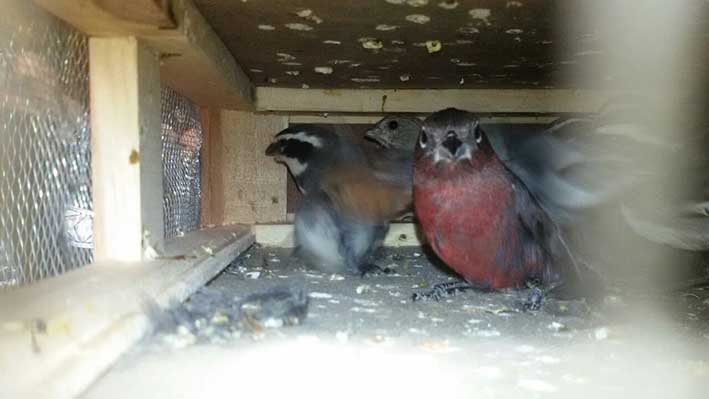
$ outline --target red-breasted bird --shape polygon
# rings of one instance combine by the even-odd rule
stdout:
[[[508,129],[485,131],[475,114],[450,108],[435,113],[424,121],[414,158],[414,209],[424,234],[434,252],[471,286],[490,289],[524,286],[527,281],[539,281],[545,286],[572,285],[574,289],[595,289],[601,286],[597,275],[576,260],[573,244],[577,228],[583,230],[594,210],[610,205],[627,206],[624,195],[666,174],[665,164],[657,161],[669,155],[667,145],[633,134],[622,121],[611,121],[612,114],[599,118],[581,118],[561,119],[535,134],[520,134]],[[646,224],[633,220],[636,232],[649,240],[679,248],[708,247],[707,220],[698,223],[706,230],[667,223],[651,225],[642,213],[629,211],[643,208],[626,207],[624,217],[637,216]],[[434,297],[461,288],[457,283],[433,291]]]
[[[391,219],[402,213],[411,205],[411,194],[410,171],[373,167],[376,154],[369,153],[346,137],[312,125],[296,125],[282,131],[275,136],[265,153],[287,166],[299,189],[305,195],[295,216],[294,226],[297,250],[309,264],[324,271],[341,273],[346,272],[362,274],[379,269],[372,262],[372,256],[381,244]]]

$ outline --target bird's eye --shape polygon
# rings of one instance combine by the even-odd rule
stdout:
[[[419,144],[421,148],[425,148],[428,140],[427,134],[425,131],[421,131],[421,133],[419,139]]]
[[[399,125],[397,121],[393,120],[388,123],[388,128],[391,130],[395,130],[397,129]]]
[[[475,128],[474,135],[475,141],[478,145],[479,144],[481,143],[483,138],[481,129],[478,127]]]

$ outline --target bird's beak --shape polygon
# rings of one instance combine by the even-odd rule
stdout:
[[[381,130],[377,127],[365,131],[364,137],[368,140],[372,141],[380,145],[385,148],[390,148],[390,143],[386,141],[383,137]]]
[[[280,150],[278,142],[274,142],[269,145],[265,151],[265,155],[268,156],[273,156],[278,155],[278,154]]]

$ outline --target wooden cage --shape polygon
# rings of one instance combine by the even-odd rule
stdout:
[[[621,82],[627,76],[606,76],[597,58],[606,48],[596,48],[592,31],[580,26],[555,25],[555,21],[575,18],[572,10],[557,9],[554,1],[433,1],[425,8],[412,7],[401,1],[377,1],[364,7],[357,1],[313,1],[99,0],[34,0],[35,5],[89,36],[90,104],[94,226],[94,265],[0,294],[0,380],[18,388],[17,395],[30,395],[38,385],[55,397],[70,397],[80,392],[152,327],[142,308],[146,296],[162,307],[187,298],[254,242],[277,246],[292,246],[292,232],[287,205],[287,171],[262,154],[275,133],[293,123],[373,124],[385,114],[402,113],[423,116],[447,106],[474,111],[489,119],[513,123],[545,122],[554,115],[595,112],[617,94],[643,86],[642,78],[625,88]],[[163,241],[162,189],[159,137],[145,133],[159,129],[161,82],[199,105],[203,128],[201,230]],[[412,224],[394,225],[387,238],[387,245],[419,245]],[[707,62],[686,69],[701,73]],[[579,85],[574,73],[586,77]],[[154,249],[159,258],[146,259]]]

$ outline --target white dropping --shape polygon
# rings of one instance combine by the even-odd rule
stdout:
[[[459,85],[463,85],[465,82],[465,81],[464,77],[461,77],[459,83]]]
[[[378,78],[372,77],[362,78],[358,78],[354,77],[356,78],[351,78],[351,81],[358,83],[373,83],[378,82],[381,80]]]
[[[523,30],[518,28],[512,28],[514,29],[509,29],[505,31],[508,34],[519,34],[523,33]]]
[[[404,4],[406,0],[384,0],[388,3],[396,5],[400,5]]]
[[[341,41],[333,40],[325,40],[324,39],[323,44],[334,45],[340,45],[341,43]]]
[[[506,6],[506,8],[519,8],[523,7],[524,4],[522,2],[514,0],[510,0],[512,1],[507,1]]]
[[[458,32],[464,35],[470,35],[479,33],[479,29],[476,28],[471,26],[464,26],[459,28],[458,27]]]
[[[266,31],[272,31],[276,29],[274,26],[266,24],[260,24],[259,26],[258,24],[258,29]]]
[[[351,60],[337,59],[333,60],[328,61],[328,64],[334,65],[347,64],[352,62]]]
[[[478,64],[471,62],[458,62],[457,65],[463,67],[468,67],[475,66]]]
[[[403,74],[399,76],[400,81],[405,82],[409,81],[411,77],[410,76],[409,74]]]
[[[304,89],[308,89],[311,87],[307,84],[304,83],[300,86]]]
[[[323,21],[323,19],[315,15],[311,9],[304,9],[295,13],[299,17],[315,23],[320,25]]]
[[[277,62],[285,62],[292,61],[296,59],[296,57],[287,53],[279,52],[275,54],[278,58]]]
[[[396,45],[405,45],[405,42],[400,40],[391,40],[391,44]]]
[[[429,22],[430,22],[430,17],[426,15],[420,14],[413,14],[405,17],[406,20],[413,23],[420,24],[425,24]]]
[[[292,76],[296,76],[300,75],[300,71],[294,70],[292,71],[285,71],[286,74]]]
[[[427,5],[428,5],[428,0],[406,0],[406,4],[412,7],[423,7]]]
[[[284,65],[291,66],[302,66],[302,63],[298,62],[295,62],[291,61],[289,62],[285,62],[281,63]]]
[[[328,75],[333,73],[333,68],[328,66],[319,66],[314,68],[314,72],[321,74]]]
[[[478,8],[474,8],[476,9],[472,9],[468,12],[471,18],[484,22],[486,25],[490,25],[489,19],[491,16],[491,11],[490,9]]]
[[[254,73],[263,73],[263,70],[255,68],[251,68],[250,71]]]
[[[310,31],[314,29],[310,26],[306,24],[300,23],[287,23],[289,24],[285,24],[285,27],[292,30],[301,31]]]
[[[438,4],[439,7],[446,10],[452,10],[458,7],[459,3],[456,1],[447,0],[439,3]]]
[[[383,48],[383,44],[382,40],[374,38],[366,37],[364,37],[357,40],[361,43],[363,48],[373,50],[377,50]]]
[[[395,25],[380,24],[378,25],[377,25],[375,29],[379,31],[392,31],[397,29],[399,27]]]

